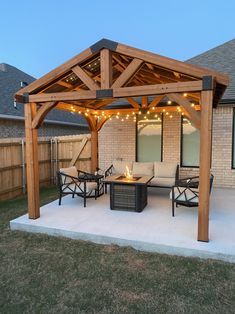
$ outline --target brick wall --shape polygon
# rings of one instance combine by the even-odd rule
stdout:
[[[46,137],[44,136],[48,136],[52,137],[54,136],[71,135],[75,135],[88,132],[88,128],[87,127],[83,127],[69,126],[63,125],[49,124],[45,124],[40,128],[39,129],[39,136]],[[24,137],[24,121],[15,120],[1,119],[0,120],[0,138],[13,138]]]
[[[232,137],[233,109],[230,105],[226,107],[219,107],[213,111],[213,135],[212,158],[212,171],[215,176],[215,185],[219,186],[230,187],[235,187],[235,169],[231,169],[232,159]]]
[[[136,126],[132,119],[126,120],[123,122],[119,119],[114,118],[114,119],[107,121],[102,128],[99,133],[99,165],[101,169],[105,169],[111,165],[114,159],[122,158],[124,160],[135,160],[136,154],[135,140],[136,138]]]
[[[235,170],[231,169],[232,145],[232,120],[233,110],[231,106],[221,107],[213,110],[213,136],[212,141],[213,145],[212,152],[212,172],[215,177],[214,186],[223,187],[235,187]],[[136,138],[136,131],[135,122],[128,120],[121,122],[120,120],[114,119],[105,123],[99,134],[99,154],[100,168],[105,169],[110,165],[115,158],[122,158],[125,160],[135,160],[136,152],[135,140]],[[174,161],[180,164],[181,116],[179,113],[174,113],[172,119],[168,116],[164,116],[163,123],[163,161]],[[184,167],[180,169],[180,177],[199,175],[199,168],[188,168]]]

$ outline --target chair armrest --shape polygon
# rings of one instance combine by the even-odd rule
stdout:
[[[188,187],[193,187],[197,188],[199,185],[199,176],[195,176],[193,177],[187,177],[176,181],[175,186],[175,187],[179,186]]]
[[[113,166],[112,164],[105,172],[104,175],[106,177],[112,174]]]

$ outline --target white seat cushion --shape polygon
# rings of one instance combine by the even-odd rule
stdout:
[[[133,165],[133,175],[146,175],[153,176],[153,163],[151,162],[134,162]]]
[[[160,178],[162,177],[155,178],[155,177],[150,181],[149,186],[153,185],[152,186],[168,187],[172,187],[175,183],[175,177],[173,178]]]
[[[174,190],[174,199],[177,201],[188,201],[192,203],[197,203],[199,202],[198,195],[198,188],[193,188],[189,189],[184,187],[175,187]],[[172,200],[172,192],[171,190],[170,197]],[[195,194],[192,192],[193,190],[195,193]]]
[[[175,177],[177,168],[177,163],[171,162],[154,162],[154,177],[169,178]]]
[[[124,174],[126,171],[126,166],[128,166],[129,170],[132,171],[133,162],[128,161],[124,161],[117,160],[113,161],[113,174]]]

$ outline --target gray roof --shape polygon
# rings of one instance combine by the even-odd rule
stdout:
[[[5,63],[0,63],[0,115],[11,116],[16,116],[23,117],[24,114],[23,105],[18,103],[16,108],[14,108],[14,95],[21,87],[21,82],[24,82],[28,84],[34,81],[36,79],[15,67]],[[59,110],[53,110],[46,116],[46,120],[79,124],[81,125],[87,126],[86,120],[82,116]]]
[[[233,39],[221,45],[207,51],[186,61],[188,63],[197,65],[215,70],[229,75],[230,83],[225,92],[222,98],[222,102],[230,101],[235,99],[235,39]]]

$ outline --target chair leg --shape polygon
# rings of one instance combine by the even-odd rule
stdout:
[[[174,217],[174,211],[175,207],[174,209],[175,202],[174,197],[174,188],[172,188],[172,217]]]
[[[72,194],[72,198],[76,197],[75,196],[75,194]]]
[[[86,195],[84,195],[84,207],[86,207]]]
[[[107,185],[108,184],[104,183],[105,189],[105,194],[107,194]]]
[[[61,204],[61,199],[62,197],[60,193],[59,198],[59,207]]]
[[[97,198],[97,189],[95,189],[95,201]]]

